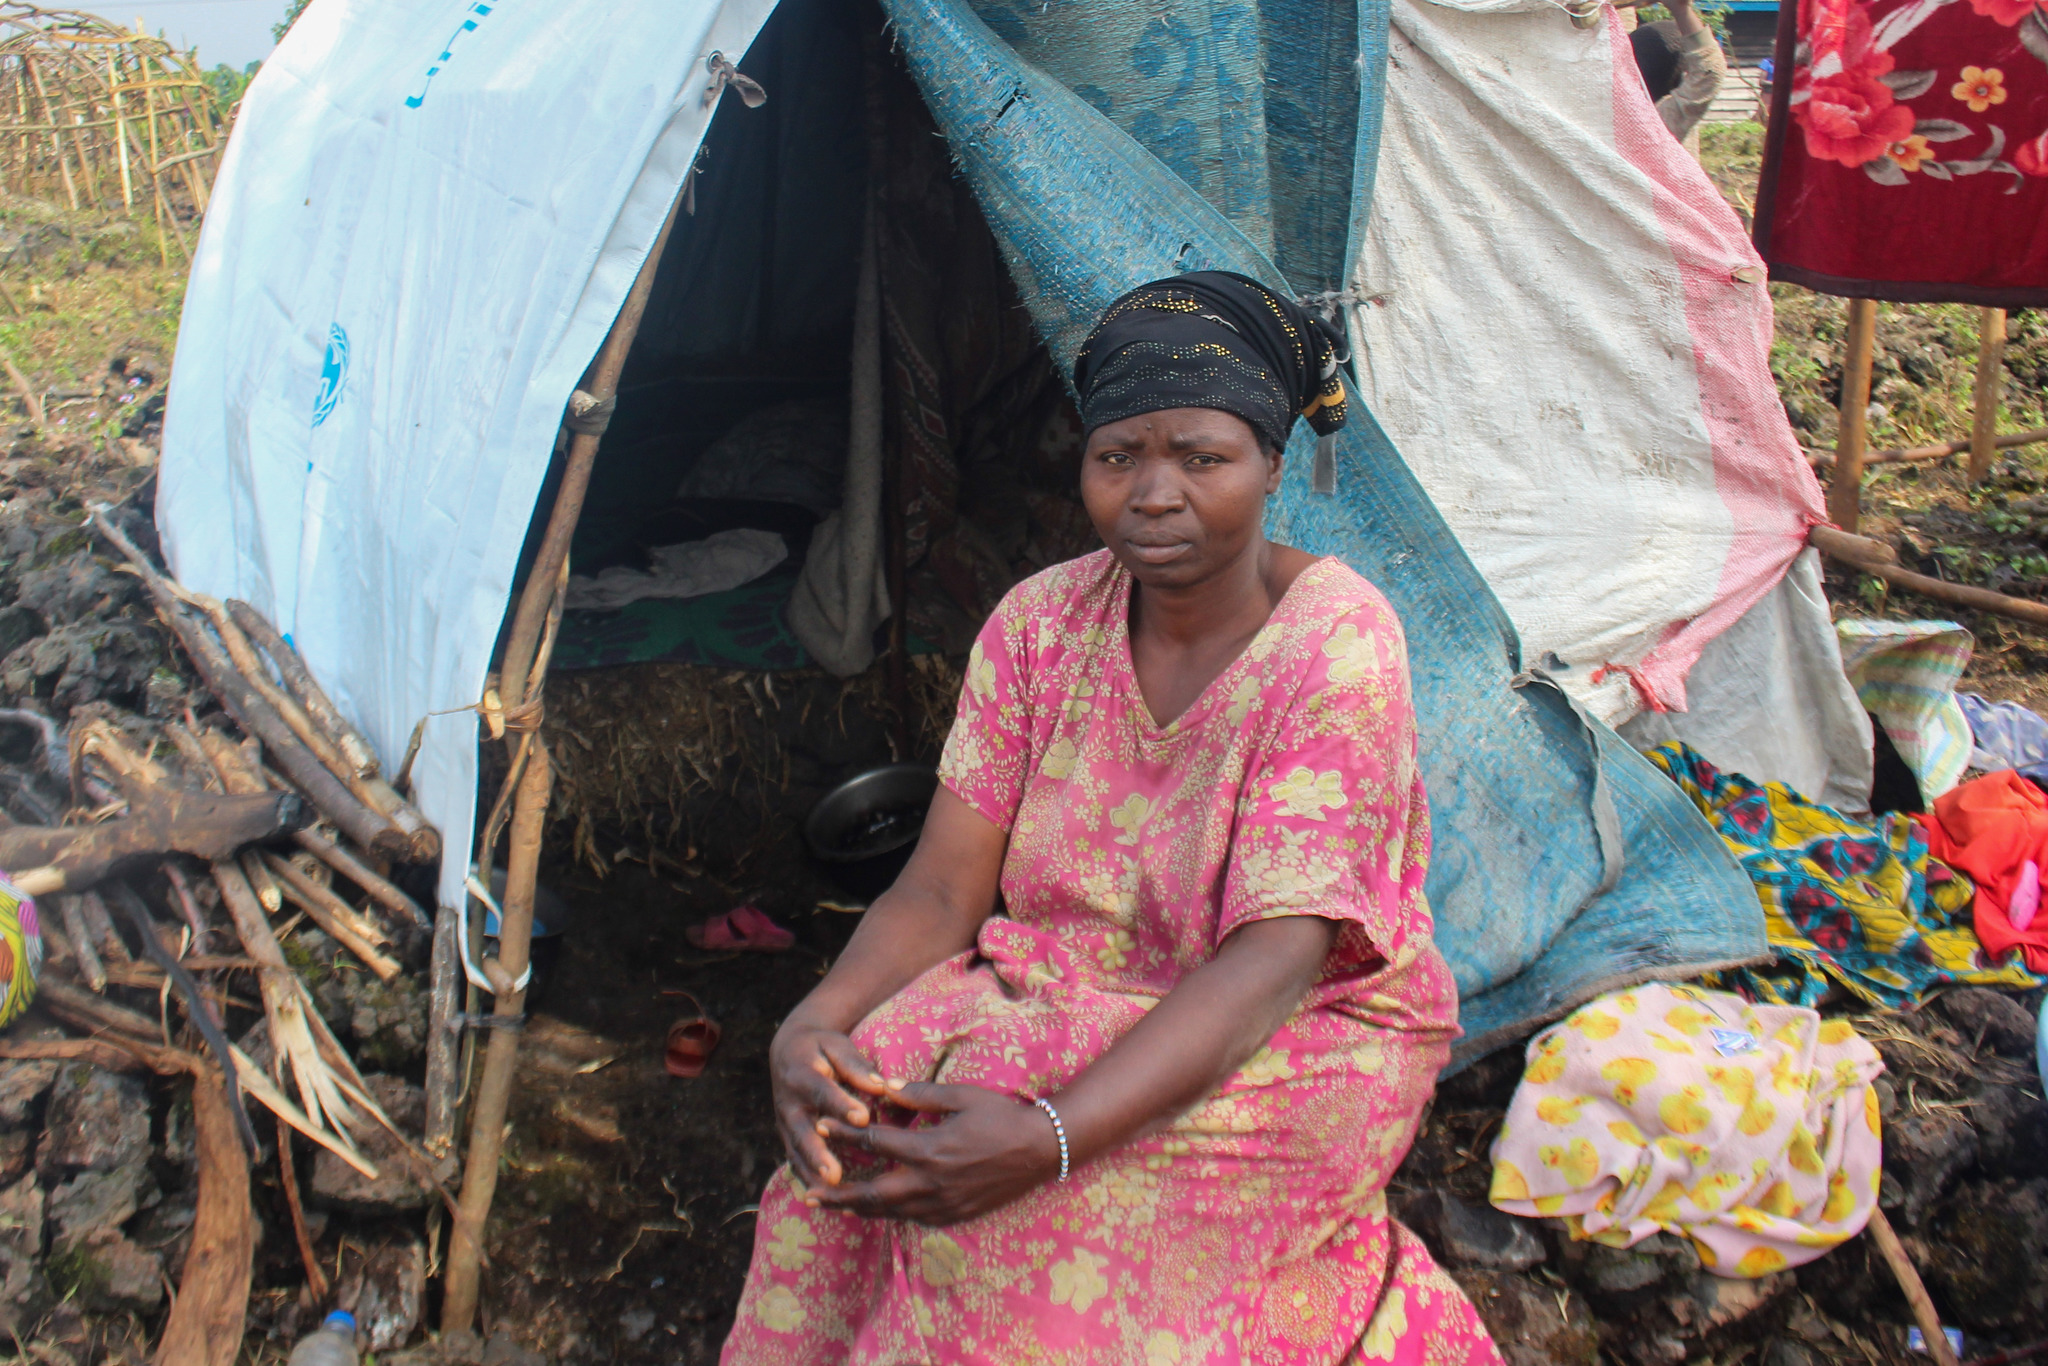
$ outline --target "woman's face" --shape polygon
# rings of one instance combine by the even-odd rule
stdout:
[[[1089,435],[1083,459],[1081,493],[1095,529],[1107,547],[1140,583],[1155,587],[1179,587],[1199,583],[1236,562],[1263,537],[1264,500],[1279,487],[1281,458],[1264,453],[1250,424],[1233,414],[1206,408],[1176,408],[1139,415],[1102,426]]]

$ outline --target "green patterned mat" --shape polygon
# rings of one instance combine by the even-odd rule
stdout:
[[[785,564],[759,579],[735,589],[688,599],[643,599],[614,612],[566,612],[550,666],[556,670],[578,670],[651,662],[675,662],[748,670],[784,670],[808,667],[811,658],[786,625],[785,608],[797,581],[801,565]]]

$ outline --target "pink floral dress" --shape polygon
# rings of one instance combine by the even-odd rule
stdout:
[[[1240,925],[1269,917],[1316,914],[1344,926],[1318,987],[1267,1046],[1212,1096],[1165,1127],[991,1214],[943,1230],[804,1207],[786,1167],[773,1178],[761,1204],[752,1263],[726,1363],[1130,1363],[1134,1366],[1499,1362],[1476,1313],[1415,1238],[1386,1215],[1384,1183],[1405,1154],[1456,1029],[1455,985],[1433,942],[1423,887],[1429,844],[1402,630],[1379,592],[1335,559],[1305,569],[1254,641],[1173,724],[1155,725],[1136,684],[1129,653],[1130,576],[1104,551],[1039,573],[1007,595],[977,641],[940,771],[947,787],[1011,835],[1000,884],[1005,912],[983,924],[976,948],[931,969],[868,1017],[852,1037],[886,1073],[1054,1098]]]

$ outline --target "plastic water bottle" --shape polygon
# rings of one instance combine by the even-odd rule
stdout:
[[[359,1366],[359,1358],[355,1346],[356,1321],[351,1313],[337,1310],[327,1316],[319,1330],[300,1341],[290,1354],[288,1366]]]

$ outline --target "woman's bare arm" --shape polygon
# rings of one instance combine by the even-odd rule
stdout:
[[[993,910],[1008,835],[942,786],[935,796],[914,854],[895,884],[871,905],[846,949],[825,977],[782,1024],[769,1053],[775,1108],[787,1149],[799,1176],[808,1184],[836,1184],[842,1170],[819,1136],[818,1121],[825,1115],[859,1127],[869,1123],[869,1108],[855,1093],[882,1094],[884,1081],[846,1036],[856,1023],[927,969],[973,945],[979,928]]]
[[[1320,973],[1339,928],[1333,920],[1297,916],[1250,923],[1228,937],[1213,960],[1186,975],[1159,1004],[1053,1101],[1067,1130],[1071,1163],[1076,1166],[1165,1125],[1203,1099],[1255,1054],[1298,1007]],[[977,1086],[914,1083],[889,1086],[888,1099],[911,1108],[950,1115],[943,1124],[914,1131],[825,1118],[822,1125],[832,1138],[858,1145],[900,1165],[870,1180],[812,1190],[812,1203],[938,1225],[972,1218],[1012,1201],[1058,1172],[1058,1145],[1049,1119],[1015,1098]]]

